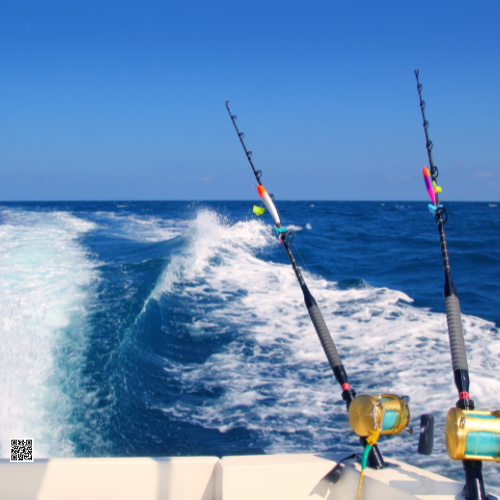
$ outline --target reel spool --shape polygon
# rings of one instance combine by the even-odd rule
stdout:
[[[455,460],[475,460],[500,462],[500,411],[481,411],[463,410],[459,408],[451,408],[448,413],[445,432],[446,440],[446,446],[449,457]]]
[[[400,434],[408,425],[410,420],[410,413],[408,405],[409,398],[396,396],[391,394],[385,394],[380,396],[358,395],[351,403],[349,407],[349,423],[356,434],[361,437],[367,437],[376,424],[376,422],[382,422],[382,427],[380,435]]]

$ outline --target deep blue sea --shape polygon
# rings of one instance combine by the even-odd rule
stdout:
[[[302,295],[284,250],[277,241],[268,212],[258,219],[252,212],[253,202],[121,202],[1,203],[0,210],[0,456],[9,456],[9,438],[34,438],[35,457],[216,455],[361,450],[349,427],[345,407],[303,302]],[[409,434],[379,439],[382,453],[463,480],[461,463],[448,460],[444,442],[444,418],[457,399],[453,381],[443,297],[443,274],[437,227],[424,202],[281,202],[277,204],[284,222],[296,232],[292,249],[324,316],[357,393],[394,393],[410,395],[413,423],[418,425],[420,413],[432,413],[436,419],[436,445],[432,457],[417,456],[417,440]],[[495,203],[449,203],[446,229],[452,272],[461,303],[471,378],[471,395],[478,409],[500,409],[500,207]],[[497,464],[484,464],[486,482],[492,492],[500,490]]]

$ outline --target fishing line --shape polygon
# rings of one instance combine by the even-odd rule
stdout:
[[[300,258],[305,268],[308,272],[310,272],[300,252],[296,243],[293,243],[293,245],[299,255]]]

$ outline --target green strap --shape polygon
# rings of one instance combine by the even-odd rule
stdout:
[[[368,457],[372,447],[371,445],[367,444],[365,448],[364,449],[362,457],[362,469],[366,469],[367,465]]]

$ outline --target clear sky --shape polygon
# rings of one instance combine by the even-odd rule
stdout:
[[[419,68],[434,156],[443,189],[442,200],[499,201],[500,197],[500,1],[324,0],[141,1],[75,0],[4,0],[0,5],[0,200],[39,200],[194,199],[199,200],[254,199],[254,179],[223,103],[227,98],[257,167],[264,171],[263,184],[279,199],[427,200],[421,170],[427,159],[414,70]]]

